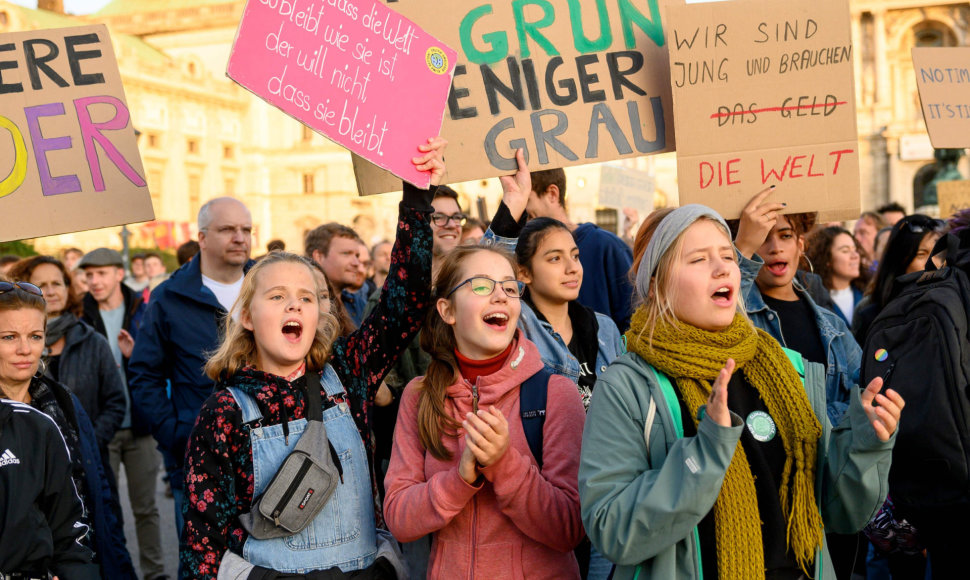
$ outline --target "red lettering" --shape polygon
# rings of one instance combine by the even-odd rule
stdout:
[[[701,162],[699,166],[700,182],[700,188],[704,189],[711,185],[713,178],[714,172],[712,164],[708,162]],[[705,167],[711,172],[705,184]]]
[[[812,154],[808,170],[808,174],[806,174],[810,177],[813,177],[824,176],[824,173],[813,173],[812,170],[814,164],[815,158],[815,154]]]
[[[736,158],[727,162],[727,185],[736,185],[741,183],[740,179],[732,180],[732,177],[738,172],[738,168],[733,166],[740,162],[740,158]]]
[[[830,155],[836,155],[835,165],[832,174],[836,175],[838,171],[840,161],[843,154],[855,153],[853,149],[848,149],[846,150],[842,150],[830,152],[829,156]]]
[[[761,164],[762,184],[766,184],[769,178],[773,177],[775,179],[780,182],[783,181],[785,174],[788,170],[789,163],[791,159],[790,155],[786,160],[784,165],[778,173],[773,169],[769,168],[768,173],[765,173],[765,160],[761,159]]]
[[[800,155],[793,158],[790,158],[791,160],[789,175],[790,178],[797,178],[804,177],[804,174],[800,174],[796,175],[794,170],[802,168],[801,161],[807,157],[804,155]]]

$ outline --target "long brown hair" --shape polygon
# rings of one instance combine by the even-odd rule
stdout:
[[[296,254],[284,252],[273,252],[260,260],[249,271],[244,278],[239,295],[225,321],[224,339],[220,346],[210,357],[205,367],[206,375],[213,380],[218,381],[231,376],[246,366],[255,365],[257,361],[257,347],[253,331],[246,329],[239,320],[241,315],[249,312],[256,290],[258,278],[268,266],[280,263],[295,263],[306,267],[314,283],[314,295],[319,296],[316,279],[313,275],[311,263],[306,259]],[[313,342],[306,357],[308,373],[320,371],[326,364],[337,330],[337,322],[333,315],[321,310]]]
[[[490,252],[506,258],[515,271],[514,263],[510,255],[496,248],[476,246],[459,246],[445,255],[441,263],[432,289],[431,304],[424,327],[421,332],[421,348],[431,356],[431,362],[420,385],[417,415],[419,439],[425,449],[438,459],[451,460],[452,454],[445,445],[444,437],[456,438],[460,423],[450,416],[446,411],[447,389],[459,379],[458,363],[455,355],[456,341],[453,326],[445,322],[438,312],[437,305],[440,300],[449,300],[448,293],[461,282],[463,262],[469,257],[480,252]]]

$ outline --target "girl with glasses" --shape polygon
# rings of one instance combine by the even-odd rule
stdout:
[[[855,531],[863,526],[886,496],[893,438],[903,401],[893,390],[878,395],[883,379],[876,379],[864,390],[854,390],[846,418],[835,430],[827,419],[823,368],[788,350],[748,320],[741,302],[742,278],[726,222],[716,212],[698,204],[673,210],[661,219],[650,215],[637,235],[636,246],[645,248],[635,266],[635,290],[640,303],[626,335],[629,353],[616,360],[598,380],[584,432],[579,480],[584,524],[593,544],[617,564],[614,579],[653,578],[789,579],[834,578],[822,530]]]
[[[386,482],[385,516],[391,533],[404,543],[433,533],[428,578],[579,578],[579,567],[572,551],[583,537],[576,485],[579,446],[584,418],[583,406],[574,384],[565,377],[544,374],[532,380],[544,367],[537,348],[515,327],[520,314],[523,283],[515,279],[515,270],[510,256],[492,248],[460,246],[444,257],[435,279],[432,307],[422,334],[422,346],[432,357],[426,376],[413,380],[404,391],[394,436],[394,445]],[[541,468],[531,449],[522,418],[523,388],[545,388],[547,397],[542,427]]]

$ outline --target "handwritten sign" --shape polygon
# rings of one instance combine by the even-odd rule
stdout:
[[[151,202],[110,37],[104,24],[79,27],[0,34],[0,241],[38,237],[154,219]]]
[[[419,153],[416,146],[439,134],[445,104],[456,60],[456,53],[407,19],[375,0],[248,0],[228,64],[227,76],[274,106],[355,153],[421,188],[430,184],[429,173],[416,170],[410,160]]]
[[[438,0],[399,0],[393,7],[460,51],[441,134],[449,141],[447,181],[458,182],[512,173],[515,169],[514,149],[525,148],[531,169],[547,169],[673,151],[674,145],[667,53],[658,0],[520,0],[510,1],[452,0],[444,4]],[[361,193],[392,191],[401,187],[390,176],[360,159],[353,160]]]
[[[789,212],[819,211],[822,220],[857,218],[860,206],[859,161],[854,100],[853,57],[848,0],[736,0],[701,4],[668,4],[666,16],[678,144],[678,186],[681,203],[701,203],[711,206],[727,218],[736,218],[752,195],[769,185],[780,187],[774,198],[787,203]]]
[[[953,181],[944,181],[937,183],[939,214],[944,219],[949,217],[965,209],[970,208],[970,180],[955,180]]]
[[[933,148],[963,148],[970,147],[970,48],[914,47],[912,51],[912,59],[925,122]]]

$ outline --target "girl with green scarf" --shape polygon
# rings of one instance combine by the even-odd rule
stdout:
[[[599,377],[584,432],[579,479],[583,521],[593,545],[618,565],[614,578],[687,578],[774,579],[834,578],[824,541],[824,531],[858,531],[876,511],[886,495],[893,437],[904,401],[893,390],[880,395],[881,378],[852,393],[847,419],[833,430],[827,418],[823,366],[805,361],[749,322],[739,301],[741,277],[727,226],[719,215],[705,206],[691,205],[646,220],[635,241],[636,294],[641,302],[626,336],[630,353],[620,357]]]

